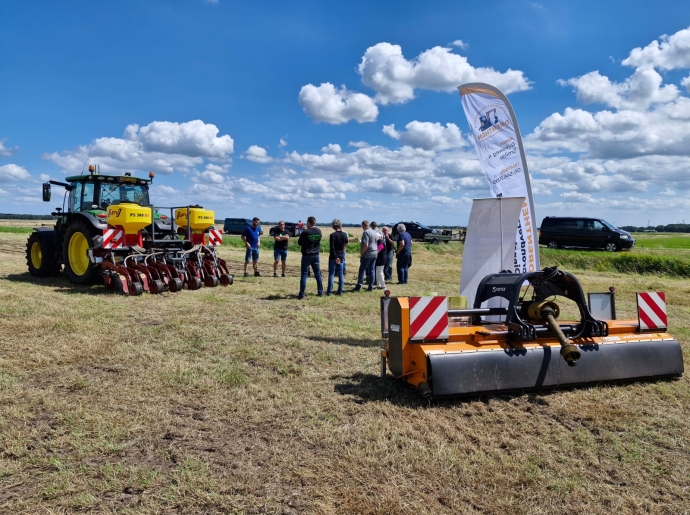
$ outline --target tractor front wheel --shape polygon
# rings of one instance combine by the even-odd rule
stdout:
[[[69,226],[66,232],[63,248],[63,261],[65,265],[65,270],[70,281],[74,284],[84,285],[97,283],[103,279],[98,273],[99,268],[95,264],[91,262],[87,253],[92,243],[92,238],[98,234],[97,229],[82,221],[76,221]]]
[[[55,254],[54,243],[50,240],[42,238],[38,232],[33,232],[28,239],[26,249],[26,258],[29,272],[32,276],[39,277],[44,277],[57,275],[60,270],[60,266],[55,259]]]

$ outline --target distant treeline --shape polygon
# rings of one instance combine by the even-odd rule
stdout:
[[[686,233],[690,232],[690,224],[670,224],[666,225],[662,225],[646,227],[626,226],[621,226],[620,229],[630,232],[648,232],[652,231],[661,232],[673,232]]]
[[[14,214],[0,213],[0,219],[7,219],[14,220],[18,219],[23,220],[51,220],[56,219],[50,215],[43,215],[21,214]]]

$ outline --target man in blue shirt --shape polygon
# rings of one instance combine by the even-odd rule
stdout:
[[[398,243],[396,252],[397,256],[396,264],[398,279],[398,284],[408,284],[408,271],[411,259],[411,254],[412,242],[410,234],[407,232],[404,224],[400,223],[397,227],[398,233]]]
[[[252,226],[246,227],[240,238],[244,241],[246,247],[246,251],[244,269],[244,276],[248,277],[248,265],[251,258],[253,264],[254,276],[260,277],[261,275],[257,268],[257,263],[259,259],[260,231],[260,220],[258,217],[254,217],[252,221]]]

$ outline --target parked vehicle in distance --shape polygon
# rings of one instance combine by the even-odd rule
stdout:
[[[392,233],[394,240],[398,233],[397,226],[401,223],[405,226],[406,230],[410,235],[413,240],[425,240],[425,235],[429,234],[436,235],[440,236],[442,234],[440,230],[430,228],[418,222],[411,222],[399,222],[393,225],[392,229]]]
[[[252,220],[247,218],[226,218],[224,224],[223,230],[226,234],[230,234],[241,235],[244,231],[245,228],[252,225]],[[260,234],[263,234],[263,231],[259,225],[260,230]]]
[[[602,219],[579,217],[545,217],[541,224],[538,243],[553,249],[566,247],[595,248],[604,249],[609,252],[613,252],[632,248],[635,244],[635,240],[631,234],[618,228]]]
[[[447,230],[440,230],[440,234],[434,233],[428,233],[424,235],[424,241],[427,243],[438,244],[442,241],[447,244],[450,241],[459,241],[464,243],[465,237],[465,231],[455,232],[451,229]]]
[[[297,236],[297,223],[289,222],[285,222],[285,227],[290,237],[294,237]],[[277,235],[278,230],[278,226],[276,225],[269,230],[269,235],[274,237],[276,233]]]

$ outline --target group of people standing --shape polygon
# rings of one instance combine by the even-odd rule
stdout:
[[[409,267],[411,263],[411,253],[412,243],[410,235],[406,231],[404,224],[398,224],[397,228],[398,232],[397,241],[393,240],[388,227],[383,227],[380,231],[376,222],[369,222],[365,219],[362,223],[363,234],[360,244],[360,265],[355,291],[361,291],[366,276],[368,286],[367,290],[372,291],[374,287],[381,289],[386,289],[385,281],[392,281],[394,256],[398,277],[398,284],[407,284]]]
[[[365,220],[362,223],[363,234],[360,243],[360,263],[355,291],[361,291],[366,275],[368,292],[375,288],[386,289],[385,281],[392,281],[394,256],[399,284],[407,284],[409,267],[411,263],[412,240],[404,225],[398,223],[396,240],[392,239],[388,226],[379,230],[376,223]],[[302,252],[300,282],[298,299],[304,299],[308,275],[313,272],[317,285],[317,296],[324,296],[324,291],[319,259],[322,233],[316,225],[316,217],[310,216],[307,220],[306,228],[299,231],[298,244]],[[334,219],[331,224],[333,231],[329,237],[329,257],[326,295],[342,295],[346,270],[346,249],[349,243],[349,237],[342,229],[342,222],[338,219]],[[255,276],[260,276],[257,266],[260,240],[259,219],[255,216],[251,227],[247,227],[241,237],[247,248],[244,267],[244,275],[248,276],[248,264],[252,261]],[[281,221],[274,235],[274,277],[278,277],[278,265],[282,264],[282,277],[285,277],[288,241],[290,237],[285,228],[285,223]],[[335,275],[338,275],[338,290],[333,292]]]

